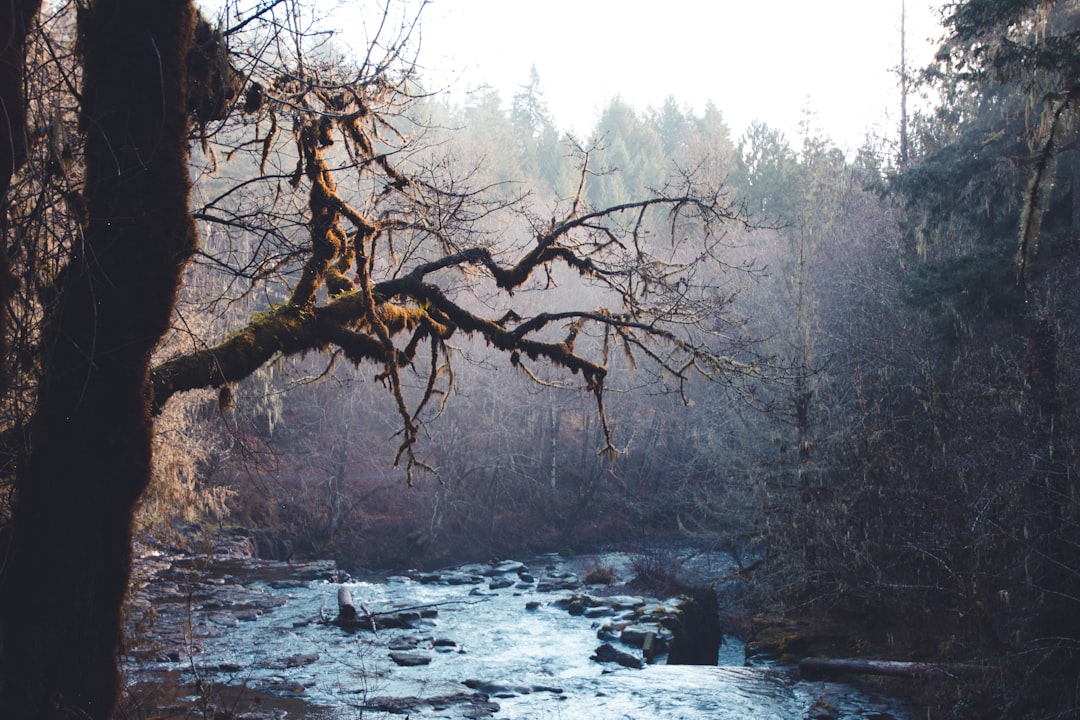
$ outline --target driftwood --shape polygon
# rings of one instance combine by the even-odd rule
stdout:
[[[800,661],[800,670],[804,677],[810,678],[848,673],[907,678],[922,678],[932,675],[952,675],[944,665],[933,663],[862,659],[805,658]]]
[[[320,623],[334,625],[351,630],[362,629],[369,629],[376,633],[379,629],[410,627],[415,619],[419,619],[418,611],[428,610],[441,606],[455,604],[475,604],[486,601],[486,598],[470,602],[466,601],[454,600],[404,607],[382,612],[373,612],[363,605],[358,609],[349,589],[342,585],[338,590],[338,616],[331,620],[324,616]]]
[[[343,622],[354,621],[357,616],[357,610],[349,589],[343,585],[338,589],[338,615],[335,622]]]

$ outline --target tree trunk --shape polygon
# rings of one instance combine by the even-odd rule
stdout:
[[[84,65],[83,123],[86,133],[86,203],[90,220],[59,282],[59,298],[45,323],[40,391],[31,428],[31,448],[17,476],[14,515],[5,540],[0,590],[0,717],[28,719],[88,718],[102,720],[113,716],[120,687],[118,661],[122,646],[121,610],[128,589],[132,514],[150,478],[151,419],[148,374],[150,353],[168,326],[184,267],[195,247],[195,232],[188,208],[188,146],[185,102],[186,60],[194,19],[191,0],[96,0],[78,17]],[[65,592],[55,592],[56,581],[66,584]]]

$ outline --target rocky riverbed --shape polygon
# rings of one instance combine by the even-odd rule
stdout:
[[[630,558],[622,554],[582,557],[545,556],[529,560],[467,565],[440,572],[350,578],[330,562],[288,564],[241,557],[233,549],[201,556],[146,555],[138,563],[139,584],[130,613],[127,716],[163,718],[202,717],[219,719],[408,717],[421,718],[731,718],[906,720],[909,716],[901,701],[842,684],[802,681],[793,669],[778,666],[744,667],[742,645],[736,638],[715,638],[712,666],[667,664],[700,652],[709,635],[708,613],[687,597],[648,597],[624,591],[617,583],[633,576]],[[614,585],[588,585],[583,579],[599,567]],[[338,611],[342,587],[355,606],[356,616]]]

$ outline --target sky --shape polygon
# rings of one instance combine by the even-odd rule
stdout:
[[[587,136],[603,108],[617,95],[639,110],[661,106],[667,96],[699,114],[711,100],[722,112],[736,140],[751,122],[759,119],[783,131],[794,143],[805,108],[812,110],[817,129],[845,150],[858,149],[868,130],[894,127],[900,112],[895,68],[899,66],[901,0],[530,0],[434,0],[422,11],[420,61],[433,87],[447,87],[456,101],[466,101],[469,92],[486,85],[497,89],[506,104],[528,79],[535,65],[549,109],[561,130]],[[929,0],[907,0],[909,64],[923,65],[931,59],[941,33]]]

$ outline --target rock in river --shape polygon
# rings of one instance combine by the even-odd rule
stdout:
[[[429,655],[423,653],[409,652],[390,652],[390,658],[398,665],[404,667],[411,667],[422,666],[430,664],[432,659]]]
[[[622,651],[618,650],[608,643],[604,643],[596,649],[595,653],[590,659],[599,662],[614,662],[622,666],[630,668],[639,669],[643,668],[644,664],[641,658]]]

